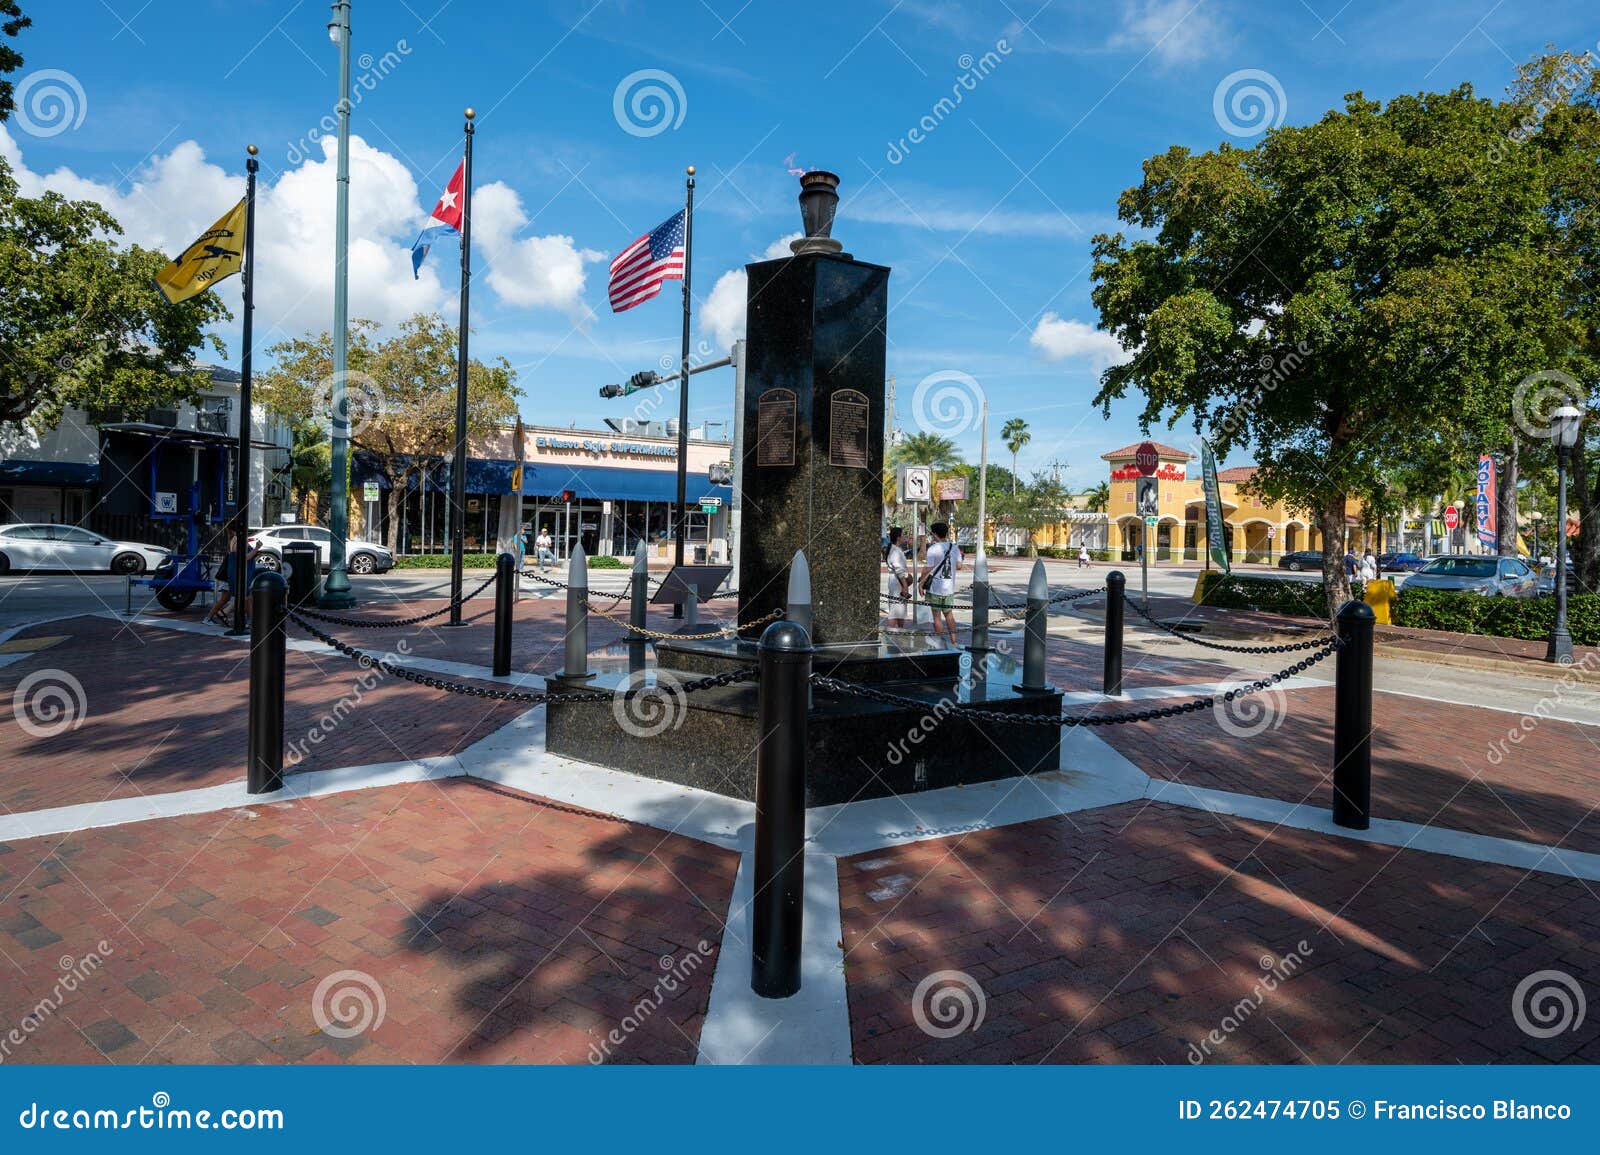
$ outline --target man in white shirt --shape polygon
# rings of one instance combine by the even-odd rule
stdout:
[[[547,528],[542,528],[535,542],[535,547],[538,567],[542,573],[547,564],[552,565],[558,564],[552,549],[552,540]]]
[[[927,594],[926,599],[931,611],[934,637],[947,637],[953,646],[957,640],[954,613],[955,573],[960,570],[962,558],[959,548],[949,539],[950,527],[946,522],[935,522],[929,528],[933,540],[926,549],[921,578]]]

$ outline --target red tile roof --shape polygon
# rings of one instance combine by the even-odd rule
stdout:
[[[1160,457],[1165,458],[1174,458],[1186,461],[1193,459],[1195,455],[1183,449],[1170,446],[1157,442],[1153,442]],[[1101,455],[1103,460],[1112,461],[1133,459],[1141,441]]]
[[[1231,467],[1220,471],[1217,476],[1219,482],[1242,482],[1250,480],[1257,474],[1258,467],[1252,465],[1250,466]]]

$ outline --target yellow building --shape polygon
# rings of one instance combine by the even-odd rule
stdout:
[[[1257,471],[1254,465],[1219,470],[1218,487],[1231,556],[1234,561],[1273,562],[1285,552],[1321,549],[1321,534],[1308,514],[1252,494],[1248,484]],[[1199,560],[1203,557],[1206,539],[1205,502],[1201,469],[1194,453],[1155,442],[1158,455],[1158,525],[1149,532],[1152,560],[1167,559]],[[1146,539],[1147,528],[1135,508],[1136,479],[1140,476],[1134,461],[1137,443],[1101,455],[1109,467],[1111,549],[1130,559]],[[1352,546],[1363,549],[1368,535],[1360,528],[1359,506],[1347,505],[1346,520]]]

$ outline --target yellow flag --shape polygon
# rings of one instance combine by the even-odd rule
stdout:
[[[163,268],[155,278],[155,285],[169,303],[178,303],[199,294],[224,279],[240,271],[245,244],[246,230],[246,201],[242,200],[207,230],[176,259]]]

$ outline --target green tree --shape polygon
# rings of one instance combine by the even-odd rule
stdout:
[[[457,329],[438,314],[418,314],[402,323],[392,337],[379,341],[377,322],[356,319],[350,326],[346,391],[351,446],[368,455],[389,483],[388,546],[397,549],[404,502],[413,478],[419,478],[429,459],[441,457],[454,449]],[[285,415],[296,428],[307,424],[323,430],[331,425],[332,337],[327,332],[278,343],[266,351],[275,359],[274,369],[257,377],[256,388],[263,401]],[[488,363],[473,359],[468,366],[468,438],[478,440],[505,426],[517,413],[515,373],[503,358]]]
[[[1011,469],[1011,492],[1014,497],[1017,491],[1017,458],[1020,450],[1032,440],[1026,421],[1020,418],[1011,418],[1004,423],[1001,432],[1002,440],[1012,454],[1013,462]]]
[[[1135,357],[1104,372],[1098,399],[1105,408],[1134,389],[1144,395],[1143,423],[1188,419],[1224,454],[1232,445],[1253,445],[1259,470],[1254,484],[1264,497],[1312,511],[1323,537],[1325,582],[1331,611],[1350,591],[1340,559],[1347,501],[1378,494],[1391,468],[1419,458],[1471,456],[1508,440],[1511,385],[1530,370],[1545,367],[1564,327],[1545,180],[1526,149],[1499,155],[1516,115],[1510,105],[1479,99],[1465,85],[1448,93],[1401,96],[1384,107],[1357,94],[1313,124],[1276,129],[1248,151],[1228,146],[1198,156],[1179,146],[1145,161],[1143,182],[1119,198],[1119,217],[1147,235],[1131,242],[1120,234],[1095,238],[1094,296],[1103,323]]]
[[[14,48],[7,44],[0,43],[0,123],[8,119],[14,107],[13,82],[7,77],[23,65],[24,59]],[[5,18],[0,24],[0,35],[16,38],[24,28],[31,26],[31,19],[23,15],[17,0],[0,0],[0,16]]]
[[[1109,481],[1103,480],[1089,490],[1085,496],[1086,508],[1091,511],[1104,513],[1108,510],[1110,498]]]
[[[221,353],[221,341],[204,333],[205,326],[232,316],[213,291],[175,305],[168,304],[153,287],[152,276],[168,262],[164,255],[138,246],[120,247],[113,240],[122,232],[114,218],[95,202],[68,200],[53,192],[34,199],[22,196],[6,162],[0,158],[0,423],[26,423],[41,431],[56,426],[65,407],[122,407],[136,413],[163,403],[195,397],[209,378],[193,369],[195,352],[207,343]]]
[[[904,435],[895,446],[891,456],[895,464],[914,464],[931,465],[937,470],[951,467],[960,463],[962,457],[954,441],[947,437],[932,433],[920,431]]]

